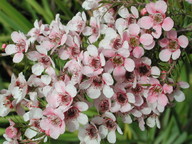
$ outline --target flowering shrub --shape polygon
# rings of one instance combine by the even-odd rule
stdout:
[[[143,5],[137,3],[142,9],[132,5],[129,6],[123,5],[114,6],[114,4],[98,0],[87,0],[81,5],[87,10],[91,10],[92,14],[89,21],[84,12],[79,12],[65,25],[60,22],[59,13],[49,26],[35,20],[34,27],[26,35],[21,32],[12,32],[11,37],[14,44],[2,45],[5,50],[4,55],[13,55],[13,62],[18,63],[25,61],[27,65],[31,67],[31,74],[26,76],[21,72],[17,77],[13,75],[8,89],[0,91],[0,116],[4,117],[8,115],[10,111],[15,110],[19,116],[23,118],[25,125],[20,125],[16,122],[10,120],[10,125],[6,130],[4,136],[7,144],[27,143],[34,144],[42,141],[46,142],[48,137],[56,139],[67,130],[71,132],[79,130],[78,137],[82,144],[87,144],[92,143],[97,144],[101,142],[101,139],[107,139],[109,143],[116,143],[116,130],[119,134],[123,134],[116,118],[120,118],[123,123],[130,123],[137,121],[141,130],[145,130],[146,126],[152,127],[156,126],[160,128],[159,116],[164,112],[165,108],[173,103],[174,101],[181,102],[185,99],[185,95],[181,90],[189,87],[188,83],[184,82],[180,82],[172,78],[170,74],[181,57],[182,53],[189,44],[188,38],[184,35],[179,35],[174,27],[174,21],[167,14],[167,6],[166,2],[161,0]],[[86,115],[85,111],[94,108],[95,108],[98,114],[92,117]]]

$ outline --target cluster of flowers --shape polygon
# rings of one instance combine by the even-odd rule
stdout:
[[[32,74],[26,79],[22,72],[17,77],[12,76],[10,85],[8,89],[0,91],[0,116],[4,117],[8,115],[10,111],[15,110],[23,119],[26,125],[22,128],[10,119],[10,125],[6,130],[4,136],[7,141],[3,144],[16,144],[22,142],[32,142],[29,144],[34,144],[38,141],[42,140],[46,141],[47,136],[56,139],[67,130],[71,132],[79,130],[78,136],[82,144],[99,144],[102,139],[106,138],[111,143],[116,143],[116,131],[122,135],[122,131],[117,122],[117,117],[121,117],[122,122],[129,124],[137,120],[142,131],[146,125],[153,128],[156,124],[160,129],[160,123],[158,118],[165,108],[175,100],[181,102],[186,98],[180,88],[187,88],[190,86],[185,82],[176,82],[168,77],[170,72],[158,67],[158,62],[163,61],[171,64],[175,60],[179,59],[182,50],[188,46],[188,39],[185,35],[177,36],[177,32],[173,30],[174,22],[170,17],[166,16],[167,6],[166,2],[162,1],[152,2],[148,4],[139,12],[137,8],[133,6],[129,10],[123,6],[118,9],[118,15],[110,4],[102,6],[95,0],[88,0],[83,3],[83,7],[87,10],[98,7],[97,9],[93,10],[93,15],[88,22],[84,12],[79,12],[64,26],[60,21],[59,14],[49,25],[36,21],[33,28],[25,35],[21,32],[13,32],[11,35],[14,44],[4,45],[5,51],[5,55],[14,55],[13,60],[14,63],[22,62],[23,58],[31,65]],[[84,112],[95,107],[98,114],[89,118]],[[159,54],[157,58],[149,56],[156,54],[155,53]],[[55,62],[64,63],[64,67]]]

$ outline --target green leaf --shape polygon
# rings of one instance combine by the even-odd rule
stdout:
[[[11,26],[13,24],[16,26],[13,27],[19,26],[19,30],[20,30],[26,33],[26,32],[30,31],[29,30],[32,26],[32,24],[18,11],[11,5],[5,0],[1,0],[0,3],[0,8],[11,20],[18,24],[16,25],[14,23],[12,23],[8,24]]]

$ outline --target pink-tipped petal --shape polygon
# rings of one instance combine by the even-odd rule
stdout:
[[[157,39],[160,38],[160,37],[162,33],[162,29],[160,25],[157,25],[152,28],[156,31],[154,32],[152,32],[153,37]]]
[[[155,3],[155,7],[156,11],[163,13],[166,13],[167,9],[167,5],[165,1],[158,1]]]
[[[164,62],[166,62],[170,60],[172,53],[167,49],[165,49],[161,51],[159,55],[160,60]]]
[[[126,72],[124,68],[125,67],[119,66],[117,68],[116,66],[113,72],[114,77],[120,77],[124,76]]]
[[[160,95],[159,95],[158,99],[158,103],[162,106],[166,106],[168,102],[168,99],[166,95],[162,94]]]
[[[139,13],[137,8],[135,6],[131,6],[131,13],[135,16],[133,17],[138,18],[139,17]]]
[[[174,24],[174,22],[170,17],[166,17],[168,18],[165,18],[163,22],[162,27],[165,31],[169,31],[173,28]]]
[[[124,65],[125,69],[129,72],[132,72],[133,71],[135,67],[135,63],[132,59],[128,58],[126,59],[125,60]]]
[[[179,58],[181,54],[181,51],[182,50],[178,49],[176,51],[172,53],[172,59],[175,60]]]
[[[7,55],[10,55],[16,53],[18,51],[16,45],[12,44],[10,44],[6,46],[5,51]]]
[[[133,56],[136,58],[141,58],[144,54],[144,49],[141,47],[137,47],[135,48],[134,48],[133,52]]]
[[[153,37],[149,34],[142,34],[140,38],[140,42],[144,45],[149,45],[153,43]]]
[[[188,46],[189,42],[188,38],[186,36],[182,35],[178,37],[178,40],[179,44],[182,48],[186,48]]]
[[[16,63],[17,63],[21,62],[24,56],[24,54],[22,53],[16,53],[13,58],[13,62]]]
[[[136,36],[140,33],[140,28],[138,24],[130,24],[128,30],[129,34]]]
[[[148,16],[146,16],[142,17],[141,19],[139,19],[138,23],[140,27],[146,29],[150,29],[153,25],[153,19],[152,18]]]

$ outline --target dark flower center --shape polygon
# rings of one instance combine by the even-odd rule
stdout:
[[[162,14],[161,13],[157,13],[153,15],[153,19],[156,24],[159,24],[163,22],[163,18],[164,19]]]
[[[99,110],[102,112],[107,112],[105,111],[109,110],[109,101],[108,100],[104,100],[100,102],[99,105]]]
[[[73,119],[77,118],[79,114],[79,110],[75,107],[71,107],[69,110],[64,113],[65,114],[65,118],[68,119]]]
[[[119,65],[119,66],[123,64],[124,61],[122,57],[120,56],[115,56],[112,60],[112,61],[115,65]]]
[[[126,104],[128,101],[126,94],[118,93],[117,96],[117,101],[121,104]]]
[[[129,43],[131,47],[135,47],[139,46],[140,42],[139,42],[138,38],[134,37],[131,37],[129,41]]]

